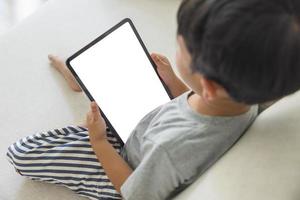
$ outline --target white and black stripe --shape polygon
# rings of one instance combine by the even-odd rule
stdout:
[[[22,176],[25,176],[33,180],[46,182],[65,186],[82,196],[84,196],[94,200],[107,200],[112,200],[121,199],[120,195],[114,188],[112,184],[106,175],[102,167],[93,151],[89,141],[88,132],[86,128],[79,126],[68,126],[60,129],[55,129],[45,132],[38,133],[19,140],[8,148],[7,157],[9,161]],[[114,147],[119,154],[121,150],[121,145],[113,135],[108,132],[107,135],[109,141]]]

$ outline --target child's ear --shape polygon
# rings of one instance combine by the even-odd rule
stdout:
[[[216,98],[217,97],[217,93],[218,87],[216,83],[215,82],[204,77],[202,77],[200,81],[202,86],[202,97],[206,99],[207,100],[212,100]]]

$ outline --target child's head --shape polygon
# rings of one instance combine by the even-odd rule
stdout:
[[[226,95],[236,101],[249,104],[261,103],[279,98],[297,91],[300,87],[300,0],[184,0],[178,12],[178,41],[179,49],[177,55],[177,63],[181,76],[185,81],[193,90],[201,92],[205,89],[209,96],[219,95],[225,97]]]

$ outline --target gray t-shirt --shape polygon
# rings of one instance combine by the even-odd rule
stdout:
[[[122,155],[124,158],[134,170],[122,186],[121,193],[125,200],[155,200],[168,199],[185,188],[190,184],[211,165],[227,151],[240,137],[254,120],[257,115],[258,106],[252,106],[250,110],[244,114],[232,117],[219,117],[202,115],[192,110],[187,100],[191,92],[187,92],[168,103],[157,108],[145,116],[136,127],[131,134],[122,151]]]

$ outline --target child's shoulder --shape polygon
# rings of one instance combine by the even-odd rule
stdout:
[[[197,123],[193,120],[188,120],[183,117],[175,116],[176,120],[160,122],[156,127],[152,127],[144,134],[143,152],[150,150],[153,152],[160,152],[161,155],[167,155],[169,160],[174,164],[174,166],[183,177],[192,179],[195,174],[199,174],[228,150],[240,137],[255,119],[257,109],[254,105],[246,115],[230,118],[216,120],[210,119],[206,119],[202,122]]]
[[[255,119],[257,115],[258,106],[257,105],[251,107],[249,111],[241,115],[230,117],[206,116],[200,115],[186,106],[185,110],[179,109],[175,109],[171,111],[165,111],[163,107],[157,112],[144,133],[144,138],[151,140],[154,144],[169,150],[177,151],[179,149],[187,149],[191,148],[195,150],[208,145],[218,145],[232,139],[232,143],[244,133],[246,129],[250,126]]]

